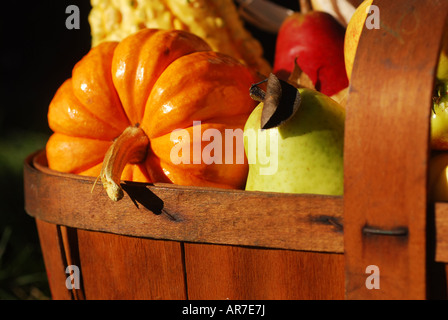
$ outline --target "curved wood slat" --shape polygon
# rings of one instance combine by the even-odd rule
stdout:
[[[440,202],[435,204],[435,219],[436,233],[435,231],[436,241],[435,260],[439,262],[448,262],[448,202]]]
[[[45,167],[44,154],[40,153],[27,159],[24,170],[25,188],[25,207],[28,214],[43,221],[82,229],[100,231],[133,236],[182,241],[221,244],[228,244],[339,253],[343,253],[342,210],[342,198],[326,196],[282,194],[206,188],[198,188],[169,185],[146,185],[139,183],[124,182],[125,198],[118,202],[114,202],[109,199],[99,183],[91,194],[94,178],[56,173]],[[33,158],[35,163],[41,170],[37,170],[32,164]]]
[[[448,9],[448,1],[428,1],[412,0],[400,1],[374,0],[380,11],[381,26],[379,30],[364,28],[359,44],[353,71],[347,107],[345,150],[344,237],[346,264],[346,293],[348,299],[422,299],[426,298],[426,253],[427,175],[429,152],[429,119],[434,76]],[[366,267],[370,265],[377,265],[380,271],[381,290],[369,290],[366,286]],[[401,236],[380,235],[390,231],[405,231]],[[365,228],[376,229],[380,233],[367,233]]]

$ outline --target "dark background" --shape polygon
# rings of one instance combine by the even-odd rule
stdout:
[[[90,49],[90,30],[87,18],[90,8],[90,1],[39,0],[41,1],[3,1],[0,11],[0,61],[1,65],[0,76],[0,212],[0,299],[46,299],[50,298],[46,276],[34,221],[24,210],[23,181],[23,161],[28,154],[43,148],[50,134],[46,119],[48,106],[57,88],[70,74],[73,66]],[[68,30],[65,26],[65,20],[69,15],[64,12],[69,4],[75,4],[79,7],[81,22],[79,30]]]
[[[0,61],[1,65],[0,76],[0,253],[0,299],[50,299],[50,294],[34,221],[24,210],[23,181],[23,161],[30,153],[43,148],[51,132],[47,124],[47,108],[54,94],[63,81],[70,77],[72,68],[89,50],[91,41],[88,17],[91,8],[90,1],[42,0],[38,1],[3,1],[0,11]],[[266,58],[272,62],[275,45],[275,35],[262,32],[248,25],[248,29],[263,42]],[[80,29],[68,30],[64,24],[69,14],[65,13],[68,5],[77,5],[80,11]],[[298,0],[275,1],[292,9],[298,10]]]

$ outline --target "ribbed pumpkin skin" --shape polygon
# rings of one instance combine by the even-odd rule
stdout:
[[[250,98],[248,91],[251,85],[258,80],[252,71],[227,55],[213,52],[205,42],[193,34],[181,31],[168,31],[153,29],[144,29],[118,42],[105,42],[91,49],[89,53],[74,66],[71,78],[65,81],[57,91],[49,106],[48,117],[49,126],[54,132],[47,143],[46,150],[49,167],[58,171],[98,177],[100,173],[104,155],[113,142],[127,127],[138,123],[151,141],[146,158],[142,163],[126,165],[121,179],[144,182],[171,182],[182,185],[209,186],[227,188],[243,188],[247,177],[247,164],[206,164],[202,158],[200,164],[193,163],[193,152],[190,152],[190,164],[173,164],[170,157],[171,150],[178,141],[171,141],[170,137],[173,130],[184,129],[191,133],[189,147],[193,150],[193,143],[201,143],[193,140],[193,121],[201,121],[201,132],[209,128],[216,129],[222,134],[224,145],[225,129],[243,129],[245,122],[257,103]],[[201,142],[202,151],[209,142]]]

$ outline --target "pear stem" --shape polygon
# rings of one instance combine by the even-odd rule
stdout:
[[[118,201],[122,199],[124,195],[123,191],[120,185],[121,177],[123,171],[127,163],[138,163],[143,161],[146,157],[149,144],[149,140],[144,131],[137,125],[127,127],[123,132],[113,143],[106,153],[104,159],[100,176],[103,186],[111,200]]]
[[[271,73],[266,80],[252,85],[250,89],[250,96],[255,100],[263,103],[260,127],[263,129],[267,129],[279,126],[294,115],[298,109],[301,101],[301,97],[299,91],[292,85],[285,81],[281,80],[275,75]],[[257,86],[267,80],[267,87],[265,91],[258,87]]]
[[[306,14],[312,11],[312,6],[310,0],[299,0],[300,7],[300,11],[302,14]]]
[[[259,87],[258,86],[268,81],[268,78],[257,83],[251,85],[250,89],[249,90],[250,97],[254,100],[260,102],[264,102],[266,92]]]

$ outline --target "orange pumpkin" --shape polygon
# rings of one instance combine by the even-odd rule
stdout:
[[[180,128],[190,133],[199,128],[201,133],[210,128],[216,129],[225,137],[225,129],[243,129],[246,120],[256,104],[250,97],[248,91],[251,84],[257,81],[254,72],[231,57],[215,52],[199,37],[183,31],[171,31],[152,29],[144,29],[119,42],[105,42],[95,47],[74,66],[71,78],[65,81],[57,91],[49,107],[48,116],[49,126],[54,132],[46,144],[46,152],[49,166],[52,170],[91,176],[100,176],[106,188],[117,189],[110,192],[120,199],[119,179],[144,182],[170,182],[181,185],[207,186],[225,188],[243,188],[247,177],[247,163],[209,163],[203,153],[199,164],[193,157],[195,152],[190,152],[189,163],[174,164],[171,158],[173,147],[186,143],[191,151],[199,147],[203,151],[207,144],[196,139],[185,140],[172,138],[171,133]],[[238,144],[234,142],[234,153],[238,152]],[[193,127],[193,121],[201,122]]]

